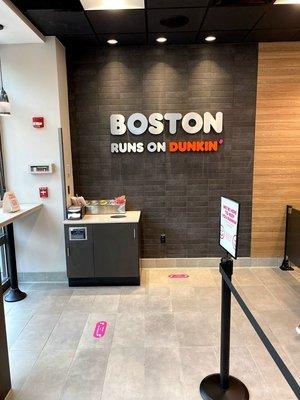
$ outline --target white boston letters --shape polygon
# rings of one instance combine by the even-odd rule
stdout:
[[[199,113],[191,112],[183,116],[179,113],[166,113],[164,116],[159,113],[153,113],[147,118],[143,113],[135,113],[129,116],[127,123],[125,117],[121,114],[112,114],[110,118],[110,129],[112,135],[124,135],[128,129],[131,134],[136,135],[142,135],[148,130],[151,135],[158,135],[162,133],[164,129],[164,120],[169,124],[169,133],[173,135],[177,133],[178,129],[179,121],[181,121],[181,126],[184,131],[189,134],[194,134],[198,133],[203,129],[204,134],[213,131],[216,133],[221,133],[223,129],[223,112],[217,112],[214,117],[209,111],[204,113],[203,118]]]

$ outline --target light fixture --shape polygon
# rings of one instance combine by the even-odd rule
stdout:
[[[145,8],[145,4],[144,0],[80,0],[81,3],[84,9],[85,10],[89,11],[90,10],[114,10],[135,9],[143,9]]]
[[[159,37],[155,40],[159,43],[165,43],[167,40],[167,38],[165,37]]]
[[[295,4],[299,5],[300,4],[300,0],[276,0],[274,3],[274,5],[281,5],[285,4],[290,5],[297,5]]]
[[[114,39],[109,39],[108,38],[107,43],[111,45],[116,45],[118,42],[118,40]]]
[[[0,77],[1,81],[0,102],[0,115],[5,116],[9,115],[11,114],[10,109],[10,105],[8,96],[6,92],[3,87],[3,83],[2,70],[1,59],[0,61]]]
[[[205,41],[210,42],[212,42],[216,40],[216,37],[212,35],[208,35],[210,36],[205,37]]]

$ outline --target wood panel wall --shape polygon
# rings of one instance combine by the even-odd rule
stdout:
[[[289,43],[262,43],[259,47],[256,121],[253,190],[252,236],[251,257],[274,257],[283,255],[285,226],[285,210],[286,204],[300,207],[300,42],[291,42]]]

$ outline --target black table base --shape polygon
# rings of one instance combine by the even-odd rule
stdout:
[[[15,249],[14,237],[13,228],[13,224],[7,225],[7,236],[8,244],[7,248],[8,258],[8,266],[10,282],[10,289],[8,293],[5,297],[5,302],[15,302],[23,300],[27,295],[19,289],[18,284],[18,280],[16,260]]]
[[[8,302],[15,302],[23,300],[28,295],[24,292],[23,292],[18,288],[14,289],[10,289],[8,293],[5,297],[5,301]]]

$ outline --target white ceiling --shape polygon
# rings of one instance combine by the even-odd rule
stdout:
[[[36,43],[43,43],[44,39],[43,35],[36,29],[26,17],[22,15],[20,11],[8,0],[0,0],[0,24],[4,26],[4,29],[0,31],[0,44],[13,44]]]

